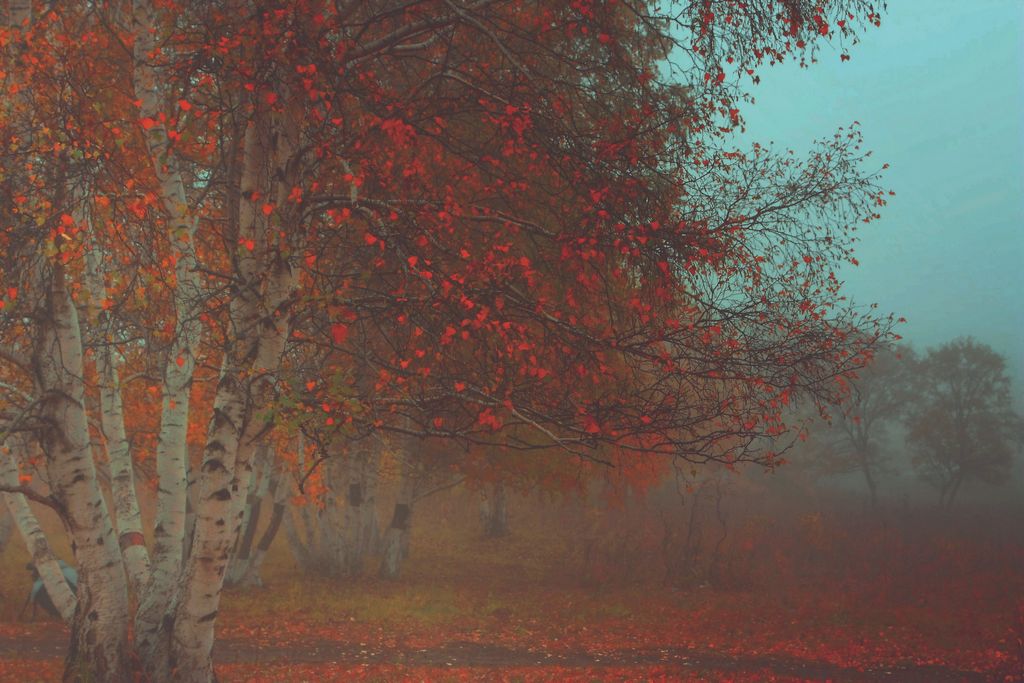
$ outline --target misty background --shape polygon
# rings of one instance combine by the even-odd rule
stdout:
[[[1024,116],[1024,4],[1022,0],[902,0],[890,3],[879,28],[861,32],[862,42],[849,50],[850,61],[841,61],[839,50],[821,49],[817,63],[803,70],[793,61],[760,71],[761,83],[753,88],[757,104],[742,109],[748,131],[741,137],[804,152],[812,140],[830,136],[838,128],[858,120],[878,168],[888,162],[881,185],[895,192],[882,212],[882,220],[861,228],[856,253],[860,266],[847,265],[840,274],[847,296],[863,306],[878,302],[879,310],[908,318],[896,331],[920,352],[960,336],[972,336],[1006,358],[1018,411],[1024,404]]]

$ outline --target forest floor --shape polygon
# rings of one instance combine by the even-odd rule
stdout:
[[[794,657],[751,654],[734,655],[676,647],[646,649],[642,647],[563,650],[539,650],[526,646],[515,648],[473,641],[451,641],[423,648],[379,646],[366,642],[356,644],[338,639],[286,644],[261,644],[248,639],[222,637],[214,652],[221,681],[419,680],[632,680],[837,681],[901,681],[927,683],[966,681],[1014,680],[1008,672],[963,670],[938,664],[899,663],[850,666]],[[0,636],[0,662],[6,662],[0,674],[10,681],[58,680],[67,636],[62,628],[42,628]]]
[[[1024,681],[1024,633],[1021,617],[1024,578],[1018,568],[994,563],[953,578],[922,573],[905,582],[832,576],[827,572],[777,573],[775,582],[722,586],[697,584],[668,586],[652,578],[582,584],[578,565],[530,532],[491,541],[468,535],[458,538],[416,539],[403,578],[395,583],[368,577],[351,580],[298,576],[283,538],[277,541],[264,569],[265,588],[227,591],[222,602],[215,653],[219,682],[504,680],[509,681],[921,681]],[[58,681],[67,635],[64,626],[53,620],[18,621],[17,616],[29,588],[25,551],[15,542],[0,557],[0,681]],[[1024,559],[1018,548],[1010,559]]]

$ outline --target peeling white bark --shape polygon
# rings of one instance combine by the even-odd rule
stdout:
[[[32,563],[35,567],[55,607],[63,620],[70,623],[74,616],[78,600],[72,592],[40,526],[24,495],[8,493],[0,494],[10,514],[8,518],[16,527],[32,558]],[[0,484],[11,488],[19,484],[17,459],[9,440],[0,450]]]
[[[65,272],[59,260],[40,258],[32,275],[35,295],[34,334],[31,364],[39,394],[38,417],[49,425],[39,433],[52,497],[61,508],[80,572],[76,606],[71,612],[71,635],[65,670],[65,679],[124,680],[128,677],[127,657],[128,609],[127,581],[107,505],[98,484],[92,455],[85,402],[83,349],[78,315],[71,298]],[[58,609],[66,618],[69,611],[66,581],[63,592],[54,574],[54,564],[44,556],[39,571]],[[26,0],[10,0],[8,23],[24,30],[32,21],[32,3]],[[27,539],[33,554],[43,553],[35,527]],[[28,524],[25,509],[15,496],[14,504],[19,510],[17,518]]]
[[[166,505],[158,505],[157,540],[154,547],[152,587],[147,598],[153,609],[139,611],[140,649],[151,673],[159,679],[173,674],[178,681],[208,681],[212,674],[213,629],[228,561],[244,514],[244,495],[249,486],[255,443],[272,427],[273,416],[269,409],[280,361],[290,329],[288,306],[297,279],[289,257],[269,248],[270,219],[262,213],[260,196],[273,196],[282,208],[298,174],[293,161],[302,121],[303,97],[282,99],[290,104],[286,113],[269,112],[260,104],[248,125],[243,146],[238,229],[239,242],[253,248],[241,248],[232,256],[234,293],[229,304],[229,321],[223,366],[196,485],[195,524],[191,547],[172,592],[163,572],[170,578],[180,564],[181,535],[186,521],[186,468],[184,454],[189,388],[199,330],[197,317],[201,296],[194,251],[195,224],[164,124],[160,121],[156,40],[156,11],[151,0],[134,0],[134,86],[141,117],[152,121],[144,135],[156,170],[176,261],[175,303],[178,327],[175,345],[165,373],[164,408],[157,468]]]
[[[63,268],[54,263],[45,277],[48,286],[36,311],[37,335],[33,350],[33,363],[41,393],[40,417],[50,423],[51,428],[39,432],[53,497],[63,506],[80,576],[77,594],[79,604],[71,625],[72,630],[66,672],[81,671],[100,680],[118,680],[127,675],[128,594],[126,577],[107,505],[97,482],[85,409],[84,366],[78,315],[67,288]]]
[[[294,266],[281,252],[267,253],[269,225],[261,210],[257,212],[254,197],[258,187],[274,187],[281,207],[295,179],[291,158],[296,148],[300,120],[293,118],[287,126],[259,109],[247,129],[243,157],[239,231],[240,239],[255,246],[252,250],[241,248],[235,260],[236,294],[230,302],[229,345],[225,369],[218,387],[201,473],[193,547],[179,584],[180,598],[174,617],[172,657],[181,680],[206,681],[210,676],[214,626],[226,567],[243,515],[241,492],[247,492],[255,444],[273,425],[272,402],[277,373],[291,326],[288,304],[297,284]]]
[[[182,566],[186,523],[188,459],[187,438],[190,393],[201,331],[199,316],[203,293],[197,267],[195,248],[196,219],[191,214],[185,188],[175,155],[171,152],[166,128],[159,115],[163,100],[160,91],[159,55],[155,44],[156,12],[150,0],[134,0],[133,6],[134,61],[133,85],[139,104],[140,118],[149,118],[155,123],[144,133],[147,147],[160,186],[159,193],[167,219],[168,240],[175,263],[174,301],[176,320],[175,336],[165,365],[162,392],[161,420],[156,452],[158,491],[150,583],[142,598],[136,617],[136,634],[139,650],[147,668],[153,676],[166,675],[169,652],[168,633],[161,633],[166,617],[174,608],[174,598]]]
[[[139,596],[150,579],[150,560],[142,529],[142,521],[136,493],[131,450],[126,433],[119,371],[115,351],[111,321],[101,305],[107,295],[100,256],[94,244],[86,254],[85,282],[89,296],[90,321],[100,338],[95,354],[100,400],[101,429],[111,472],[111,489],[119,544],[131,587]],[[78,216],[79,222],[84,221],[85,216]]]
[[[235,505],[240,492],[246,490],[252,466],[244,461],[250,448],[244,448],[242,441],[249,416],[248,391],[244,377],[245,359],[253,356],[256,345],[256,331],[249,323],[253,317],[251,295],[235,297],[231,303],[231,345],[219,383],[202,462],[196,506],[196,521],[192,548],[179,581],[180,600],[174,613],[171,657],[179,672],[178,680],[204,682],[212,677],[211,653],[214,636],[214,629],[225,572],[237,532],[236,516],[240,516],[240,505]],[[236,461],[241,453],[243,462]]]
[[[272,498],[272,510],[268,524],[248,564],[246,572],[238,582],[243,586],[262,586],[263,582],[260,573],[261,566],[279,530],[285,514],[289,488],[285,479],[286,473],[281,463],[275,461],[276,459],[272,453],[270,460],[271,466],[268,472],[268,491]]]

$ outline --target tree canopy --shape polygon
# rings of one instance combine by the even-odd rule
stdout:
[[[631,456],[773,463],[761,441],[787,431],[781,411],[798,396],[831,401],[891,325],[848,305],[835,270],[852,256],[853,233],[886,203],[856,127],[842,129],[803,159],[759,145],[740,151],[729,143],[751,80],[763,63],[810,57],[825,38],[847,46],[861,26],[879,23],[878,6],[861,0],[724,3],[556,2],[515,0],[99,2],[56,6],[11,0],[0,36],[4,101],[0,114],[0,242],[4,280],[0,327],[0,428],[14,459],[42,447],[50,493],[7,483],[2,490],[48,502],[67,520],[81,573],[67,676],[119,680],[135,660],[155,680],[208,681],[218,600],[259,443],[297,430],[321,444],[352,443],[378,432],[467,443],[565,452],[628,466]],[[154,543],[145,544],[135,492],[136,462],[153,458],[158,485]],[[100,490],[91,442],[102,443],[113,474],[113,506]],[[129,656],[129,589],[139,597]],[[195,525],[186,525],[188,488],[196,497]]]

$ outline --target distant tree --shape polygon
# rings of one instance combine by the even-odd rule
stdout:
[[[1002,482],[1010,473],[1015,445],[1020,440],[1022,421],[1012,409],[1009,378],[1005,375],[1005,359],[989,347],[964,337],[929,351],[926,357],[916,365],[913,383],[915,399],[908,407],[906,422],[908,430],[907,440],[913,451],[913,464],[920,477],[938,490],[940,507],[950,508],[963,484],[972,480],[993,484]]]
[[[909,378],[914,362],[913,350],[906,348],[894,348],[879,351],[868,366],[859,371],[851,383],[848,399],[834,410],[829,424],[820,432],[817,442],[821,451],[815,460],[830,474],[861,473],[869,492],[872,508],[877,505],[878,480],[894,472],[891,462],[891,455],[884,446],[887,430],[900,416],[906,404]]]

